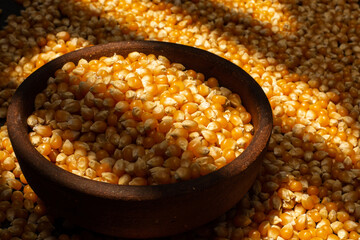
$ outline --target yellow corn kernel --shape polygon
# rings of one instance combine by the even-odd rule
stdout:
[[[66,140],[65,141],[62,146],[62,152],[67,155],[69,155],[73,154],[74,150],[72,142],[68,139]]]
[[[202,130],[201,133],[205,140],[211,144],[212,144],[216,143],[218,139],[217,140],[217,136],[215,132],[208,130]]]
[[[129,185],[141,186],[146,185],[148,184],[146,179],[142,177],[136,177],[132,179],[129,183]]]
[[[43,137],[50,137],[52,134],[52,130],[50,126],[42,125],[36,125],[33,129],[36,133]]]
[[[122,175],[120,178],[119,176],[118,185],[129,185],[130,180],[131,182],[131,176],[129,174],[126,174]]]
[[[181,128],[178,128],[174,129],[169,132],[170,136],[174,137],[175,138],[183,137],[184,138],[188,138],[188,131],[185,129]]]

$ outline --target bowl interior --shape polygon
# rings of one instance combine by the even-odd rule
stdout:
[[[41,192],[41,186],[32,185],[32,178],[46,179],[49,189],[52,184],[61,186],[69,192],[86,194],[86,195],[103,199],[133,201],[140,201],[161,199],[165,197],[175,198],[177,196],[199,194],[217,185],[220,190],[223,183],[231,181],[233,177],[241,174],[256,160],[260,159],[270,137],[272,126],[272,113],[270,105],[266,96],[259,85],[243,70],[234,64],[222,58],[204,50],[182,45],[170,43],[149,41],[131,41],[127,42],[117,42],[89,47],[63,55],[48,63],[31,74],[19,87],[13,97],[9,107],[7,120],[9,135],[15,151],[26,178],[35,191]],[[33,112],[35,95],[46,87],[48,78],[53,76],[55,71],[60,68],[66,63],[71,61],[76,64],[81,58],[88,60],[95,59],[105,56],[111,56],[115,53],[125,56],[134,51],[138,51],[147,54],[163,55],[173,62],[181,63],[188,69],[193,69],[204,74],[206,78],[211,77],[216,77],[221,85],[240,95],[243,104],[252,117],[252,123],[255,129],[252,141],[243,153],[235,160],[218,170],[199,178],[172,184],[151,186],[122,186],[98,182],[80,177],[64,170],[47,161],[31,144],[28,135],[27,117]],[[250,186],[260,168],[252,168],[251,173],[245,173],[251,175],[244,184],[245,192]],[[231,204],[240,199],[238,194]]]

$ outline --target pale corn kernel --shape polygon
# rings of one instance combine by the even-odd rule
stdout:
[[[110,166],[111,169],[114,165],[116,161],[114,158],[108,157],[106,157],[104,158],[99,161],[101,164],[104,163],[105,163]]]
[[[359,225],[358,223],[351,220],[346,220],[348,221],[345,221],[343,226],[344,228],[347,232],[356,231]]]
[[[190,168],[186,167],[179,167],[175,172],[175,178],[181,180],[189,180],[191,177],[191,172]]]
[[[79,111],[81,107],[79,102],[75,100],[71,99],[67,99],[63,101],[64,105],[62,109],[65,111],[66,111],[70,113],[75,113]],[[67,100],[69,101],[66,101]]]
[[[184,128],[190,132],[195,131],[196,131],[198,127],[198,123],[196,121],[192,120],[184,120],[182,123],[183,128]]]
[[[170,176],[170,172],[168,168],[159,167],[155,167],[150,169],[151,176],[156,184],[165,184],[170,183],[171,179]]]
[[[37,125],[33,127],[33,130],[38,134],[43,137],[50,137],[52,133],[52,131],[51,127],[44,125]]]
[[[62,149],[63,153],[69,156],[69,155],[73,154],[74,150],[73,145],[71,141],[67,139],[67,141],[66,139],[62,146]]]
[[[103,172],[101,175],[102,178],[106,181],[113,184],[117,184],[119,180],[119,178],[116,174],[109,172]]]
[[[337,233],[337,235],[341,240],[346,239],[348,239],[348,235],[349,235],[347,231],[343,229],[340,229]]]
[[[146,162],[149,166],[154,167],[159,167],[163,165],[164,161],[163,157],[159,156],[155,156],[151,158]]]
[[[56,164],[59,165],[65,164],[67,156],[65,153],[59,153],[56,157]]]
[[[126,162],[122,159],[120,159],[116,161],[113,166],[112,171],[112,172],[118,176],[122,176],[125,172]]]
[[[182,151],[186,151],[188,147],[188,140],[186,138],[182,137],[178,137],[176,140],[176,145],[179,146]]]
[[[97,174],[96,176],[96,171],[90,168],[87,168],[85,171],[85,176],[89,178],[89,179],[93,179],[96,178]]]
[[[82,122],[81,119],[77,118],[73,118],[69,120],[68,119],[67,126],[68,128],[72,130],[78,131],[81,130],[82,126]]]
[[[178,128],[171,130],[169,133],[169,135],[175,138],[184,137],[184,138],[188,138],[188,131],[185,129]]]
[[[27,119],[27,124],[31,127],[33,127],[38,124],[38,120],[37,116],[32,114],[33,115],[30,115]]]
[[[105,131],[107,127],[107,126],[106,122],[102,121],[96,121],[90,126],[90,130],[96,133],[101,133],[105,132]]]

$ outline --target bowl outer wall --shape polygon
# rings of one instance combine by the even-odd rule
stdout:
[[[260,168],[261,160],[271,133],[272,123],[272,112],[266,96],[259,85],[244,71],[234,64],[220,57],[206,51],[191,47],[170,43],[146,41],[131,41],[129,42],[119,42],[85,48],[59,57],[40,68],[31,75],[21,84],[12,98],[8,113],[8,130],[13,147],[25,176],[34,190],[47,205],[61,215],[72,219],[75,223],[98,232],[110,235],[134,238],[140,238],[166,236],[179,233],[201,225],[217,217],[235,205],[252,185]],[[196,179],[168,185],[148,186],[121,186],[93,181],[77,176],[59,168],[48,162],[32,147],[27,135],[28,131],[26,119],[33,111],[33,104],[36,94],[46,87],[48,78],[65,63],[71,61],[75,63],[82,58],[89,60],[105,56],[112,56],[114,52],[124,56],[133,51],[165,56],[172,62],[182,63],[187,69],[192,69],[204,73],[206,77],[217,77],[221,85],[239,94],[246,109],[250,112],[255,130],[254,137],[247,149],[234,161],[221,169],[205,176]]]

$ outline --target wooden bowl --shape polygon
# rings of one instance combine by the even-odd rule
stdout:
[[[224,213],[236,204],[250,188],[258,173],[263,155],[270,137],[272,126],[272,112],[267,98],[259,85],[244,71],[233,63],[206,51],[191,47],[172,43],[145,41],[131,41],[129,42],[118,42],[89,47],[63,55],[48,63],[34,72],[20,85],[12,99],[8,110],[7,123],[10,139],[24,175],[29,183],[36,193],[46,204],[49,209],[54,211],[78,225],[103,234],[131,238],[144,238],[168,236],[180,233],[202,225],[214,219]],[[60,68],[67,62],[72,61],[76,64],[81,57],[89,60],[106,56],[111,56],[115,53],[125,56],[132,51],[165,56],[172,62],[182,63],[185,67],[203,73],[207,77],[216,77],[220,84],[239,94],[245,107],[252,116],[252,123],[255,129],[253,139],[245,151],[234,161],[222,168],[205,176],[195,179],[167,185],[145,186],[122,186],[89,180],[66,171],[49,162],[31,145],[28,135],[27,117],[34,111],[34,100],[36,95],[46,87],[48,78],[52,76],[56,70]]]

